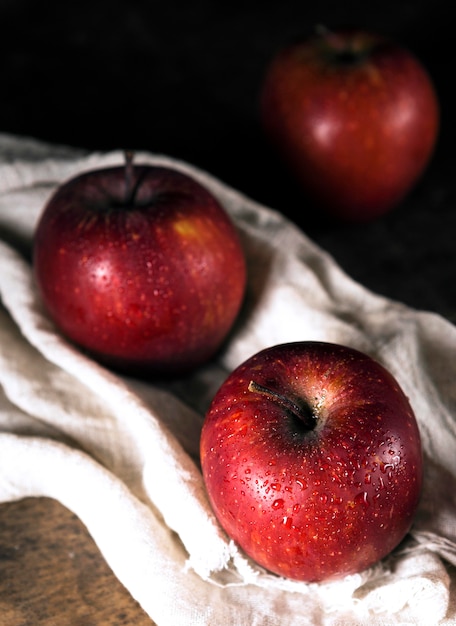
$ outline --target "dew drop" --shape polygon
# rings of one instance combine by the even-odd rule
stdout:
[[[367,492],[360,492],[355,496],[354,501],[356,505],[363,505],[364,507],[368,507],[369,505],[368,496]]]
[[[381,472],[385,474],[386,473],[390,472],[393,468],[394,466],[390,463],[383,463],[383,461],[380,465]]]
[[[284,501],[281,497],[280,499],[276,499],[272,504],[272,508],[274,509],[278,509],[283,508],[284,504]]]

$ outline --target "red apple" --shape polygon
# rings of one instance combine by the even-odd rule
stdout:
[[[260,115],[265,132],[304,191],[326,212],[342,220],[358,222],[373,220],[390,210],[402,200],[421,176],[433,153],[439,127],[439,106],[435,89],[429,75],[419,60],[409,50],[378,34],[356,30],[323,31],[278,50],[266,72],[260,95]]]
[[[268,570],[288,578],[310,582],[331,580],[361,571],[383,558],[404,538],[412,523],[419,500],[422,482],[422,454],[419,430],[410,404],[394,377],[384,367],[367,355],[342,345],[310,341],[278,345],[259,352],[235,369],[218,390],[207,413],[201,436],[201,462],[206,488],[216,516],[227,533],[252,559]]]
[[[210,192],[190,176],[168,167],[132,164],[128,158],[125,165],[86,172],[62,184],[47,202],[37,226],[34,244],[34,266],[37,284],[49,314],[65,335],[96,358],[109,366],[130,372],[173,374],[198,366],[212,357],[228,334],[239,312],[245,291],[246,275],[245,258],[237,230],[222,206]]]

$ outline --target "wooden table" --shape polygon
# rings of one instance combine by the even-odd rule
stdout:
[[[119,626],[123,625],[154,626],[153,622],[113,574],[84,526],[74,514],[57,502],[48,498],[29,498],[0,505],[0,626]]]

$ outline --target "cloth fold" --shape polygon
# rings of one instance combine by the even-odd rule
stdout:
[[[57,185],[84,170],[124,163],[123,152],[91,153],[69,147],[50,145],[28,138],[0,134],[0,502],[31,496],[52,496],[75,513],[86,526],[115,574],[158,625],[201,625],[280,626],[360,624],[455,624],[456,610],[453,587],[456,558],[456,328],[439,315],[412,309],[368,291],[345,274],[331,257],[277,211],[261,205],[195,167],[163,155],[137,153],[135,161],[176,167],[196,178],[217,196],[239,228],[247,259],[249,280],[245,305],[223,350],[215,361],[184,378],[169,382],[143,381],[118,375],[100,366],[68,343],[59,333],[43,309],[36,290],[29,258],[34,229],[45,202]],[[206,409],[217,388],[234,367],[260,349],[278,343],[305,339],[336,341],[368,352],[390,369],[408,395],[419,422],[425,454],[425,479],[422,499],[411,533],[391,555],[369,570],[333,583],[310,585],[280,578],[259,568],[228,539],[216,521],[208,502],[198,462],[199,435]]]

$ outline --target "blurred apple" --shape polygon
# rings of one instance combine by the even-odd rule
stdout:
[[[277,345],[257,353],[232,372],[218,390],[207,413],[201,436],[201,463],[208,494],[216,516],[229,536],[258,564],[281,576],[308,582],[331,580],[362,571],[381,559],[395,548],[410,529],[419,501],[422,482],[422,454],[419,430],[411,405],[391,373],[369,356],[346,346],[311,341]]]
[[[419,179],[433,154],[439,128],[439,105],[435,89],[430,77],[420,61],[406,48],[378,34],[355,29],[332,31],[321,29],[317,33],[287,46],[278,51],[266,71],[260,94],[260,115],[265,132],[298,183],[320,208],[341,220],[356,222],[370,221],[389,211],[401,201]]]
[[[34,266],[37,284],[48,312],[62,332],[70,339],[106,365],[129,372],[168,374],[184,372],[205,362],[214,355],[228,334],[239,312],[245,291],[246,275],[245,260],[237,230],[224,209],[212,194],[193,178],[172,168],[133,164],[131,155],[125,165],[86,172],[62,184],[48,201],[37,226],[34,244]]]

